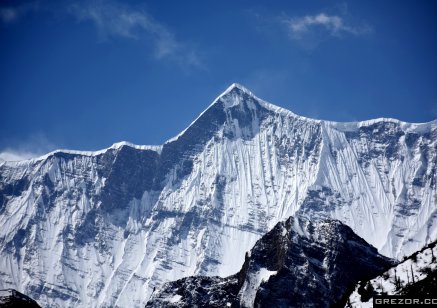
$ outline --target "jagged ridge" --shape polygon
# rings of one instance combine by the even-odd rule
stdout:
[[[422,249],[408,257],[385,272],[369,280],[362,280],[356,286],[354,291],[350,296],[347,303],[347,307],[355,307],[360,308],[373,307],[372,296],[385,294],[394,295],[402,295],[408,298],[431,298],[435,297],[435,292],[437,285],[437,242],[432,242]]]
[[[0,290],[0,307],[7,308],[41,308],[38,304],[37,302],[25,295],[15,290],[11,289],[6,289],[8,290]]]
[[[146,307],[304,307],[331,307],[344,305],[354,285],[360,280],[369,278],[384,271],[395,262],[378,254],[376,249],[368,244],[348,227],[337,221],[329,220],[308,221],[308,219],[291,217],[287,221],[278,223],[273,229],[261,238],[247,255],[241,270],[236,274],[226,278],[212,277],[190,277],[165,284],[162,290],[153,294]]]
[[[168,281],[195,274],[227,276],[238,271],[243,263],[245,254],[261,236],[278,222],[296,213],[313,217],[332,217],[345,223],[385,255],[400,258],[415,251],[437,237],[436,192],[436,156],[437,123],[411,124],[385,119],[353,123],[336,123],[304,118],[260,100],[242,86],[233,86],[220,96],[180,135],[158,147],[147,147],[119,144],[100,152],[57,151],[39,159],[0,164],[0,288],[15,288],[49,306],[81,305],[86,306],[142,306],[155,288]]]

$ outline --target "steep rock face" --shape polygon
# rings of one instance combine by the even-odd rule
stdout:
[[[238,292],[241,287],[239,283],[237,275],[233,275],[226,278],[215,276],[211,277],[205,276],[192,276],[166,283],[161,290],[155,290],[152,294],[151,299],[146,303],[146,308],[155,308],[166,307],[170,308],[185,307],[209,307],[213,308],[230,307],[240,307],[239,303]]]
[[[368,244],[348,227],[337,221],[329,220],[321,220],[311,221],[307,219],[290,217],[287,221],[279,223],[258,241],[248,255],[239,273],[227,278],[211,277],[190,277],[165,284],[162,290],[153,294],[146,307],[260,307],[330,307],[343,304],[357,282],[378,274],[393,265],[393,261],[379,254],[376,249]]]
[[[410,124],[388,119],[351,123],[337,123],[308,119],[262,101],[240,85],[233,85],[213,102],[186,130],[161,146],[136,146],[123,142],[97,152],[57,151],[35,160],[0,163],[0,287],[17,289],[50,306],[82,305],[87,306],[142,306],[155,288],[168,281],[191,275],[226,276],[238,271],[243,263],[245,254],[261,236],[278,222],[296,213],[313,217],[333,217],[343,222],[386,255],[399,258],[416,250],[437,237],[436,190],[436,164],[437,123]]]

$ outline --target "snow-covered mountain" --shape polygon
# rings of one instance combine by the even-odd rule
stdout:
[[[355,290],[350,296],[347,303],[347,307],[364,308],[373,306],[372,296],[385,294],[394,295],[402,295],[408,298],[435,298],[437,287],[437,242],[433,242],[421,250],[415,253],[398,264],[394,266],[382,274],[370,280],[364,280],[357,284]]]
[[[169,307],[248,307],[343,307],[353,287],[360,280],[366,280],[379,274],[393,265],[394,261],[378,254],[376,249],[368,244],[348,227],[337,220],[319,219],[311,220],[300,217],[290,217],[287,221],[279,223],[270,231],[260,239],[246,256],[244,264],[238,273],[226,278],[201,276],[184,278],[177,281],[166,283],[160,291],[153,294],[146,306],[152,308]]]
[[[13,288],[30,296],[43,305],[58,306],[142,306],[155,288],[168,281],[194,275],[212,275],[227,276],[235,273],[242,267],[246,250],[250,250],[257,240],[278,222],[294,214],[339,219],[386,256],[400,258],[417,250],[437,237],[437,121],[420,124],[411,124],[392,119],[380,119],[362,122],[340,123],[309,119],[263,101],[242,86],[234,84],[221,95],[184,131],[161,146],[137,146],[122,142],[99,152],[56,151],[39,158],[20,162],[2,162],[0,168],[0,288]]]

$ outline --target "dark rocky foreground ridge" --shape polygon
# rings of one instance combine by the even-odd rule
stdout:
[[[145,307],[361,307],[372,307],[372,297],[380,294],[401,295],[411,298],[435,298],[437,288],[437,241],[433,242],[398,263],[379,255],[374,248],[352,232],[350,228],[334,220],[311,221],[305,218],[296,218],[290,217],[287,221],[278,223],[275,228],[258,241],[251,252],[247,254],[243,268],[236,274],[225,278],[201,276],[192,276],[168,283],[160,290],[155,292]],[[0,307],[39,308],[37,302],[16,290],[0,290]]]
[[[376,249],[354,233],[349,227],[336,220],[311,220],[301,217],[291,217],[287,220],[279,223],[269,232],[257,241],[251,252],[247,254],[242,269],[236,274],[225,278],[197,276],[185,278],[165,284],[162,289],[153,294],[146,307],[323,307],[344,306],[357,281],[372,278],[394,265],[394,261],[379,254]]]
[[[437,240],[426,246],[421,250],[414,253],[383,273],[378,276],[366,281],[360,281],[356,286],[354,291],[348,299],[346,307],[362,308],[374,306],[372,298],[377,295],[396,295],[411,299],[428,299],[437,298]]]
[[[5,290],[0,290],[0,307],[5,308],[40,308],[40,307],[37,302],[25,295],[13,289],[7,289]]]

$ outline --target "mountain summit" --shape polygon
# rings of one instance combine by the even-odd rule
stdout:
[[[98,152],[56,151],[39,158],[20,162],[3,162],[0,168],[0,289],[12,288],[30,296],[44,306],[143,306],[154,289],[169,281],[192,275],[227,276],[239,272],[246,254],[259,238],[279,222],[293,215],[338,219],[388,257],[399,258],[412,253],[437,238],[437,152],[437,122],[412,124],[390,119],[379,119],[361,122],[340,123],[309,119],[263,101],[241,86],[234,84],[220,96],[184,131],[160,146],[137,146],[123,142]]]
[[[327,220],[311,220],[300,217],[291,218],[279,223],[259,240],[246,256],[244,264],[239,272],[227,278],[201,276],[184,278],[177,281],[166,283],[161,290],[153,294],[146,307],[172,307],[176,308],[191,307],[344,307],[348,296],[356,282],[376,276],[393,265],[391,260],[378,254],[375,248],[369,245],[349,228],[337,221]]]

